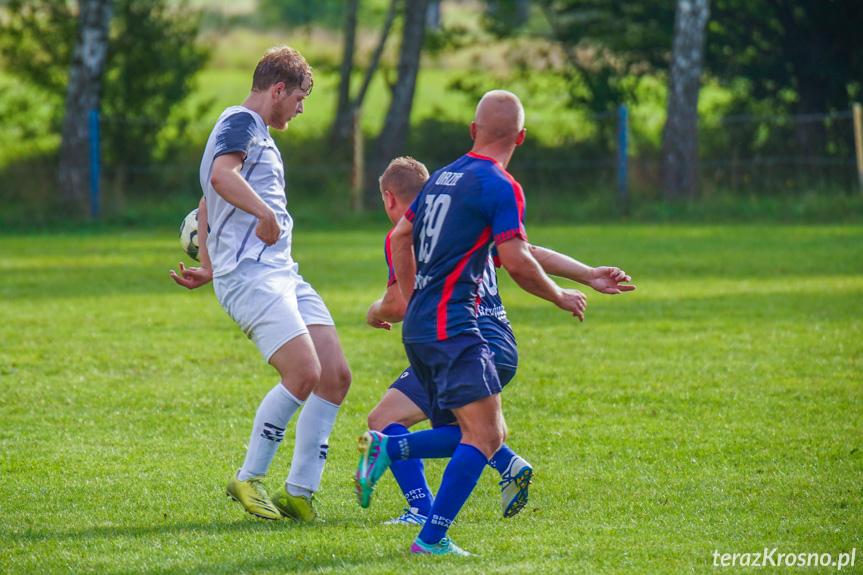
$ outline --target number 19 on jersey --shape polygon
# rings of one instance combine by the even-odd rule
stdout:
[[[419,263],[425,263],[429,261],[438,242],[441,231],[451,203],[451,197],[445,193],[437,196],[430,195],[425,198],[426,209],[424,216],[419,241],[418,254],[417,258]]]

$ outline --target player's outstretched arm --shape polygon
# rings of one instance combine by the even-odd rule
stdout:
[[[601,293],[613,295],[635,290],[637,286],[629,284],[631,277],[624,271],[616,267],[600,266],[593,269],[593,276],[588,284],[591,287],[596,291]]]
[[[553,303],[563,309],[571,312],[583,322],[586,303],[586,297],[578,290],[561,288],[547,276],[540,265],[531,253],[529,244],[517,236],[498,245],[497,249],[501,263],[513,279],[521,288],[530,293]]]
[[[201,266],[193,268],[185,268],[183,262],[179,262],[180,272],[179,276],[174,270],[170,270],[170,274],[176,283],[188,289],[195,289],[209,283],[212,279],[212,266],[208,250],[206,245],[208,234],[208,215],[206,201],[203,196],[199,203],[198,214],[198,231],[199,255],[201,262]]]
[[[414,258],[413,239],[413,223],[402,216],[390,236],[391,254],[395,276],[403,279],[396,283],[400,290],[406,304],[410,301],[413,291],[416,273],[416,263]]]
[[[276,243],[281,235],[281,231],[276,214],[256,193],[240,173],[244,160],[244,155],[239,152],[233,152],[216,157],[214,161],[210,181],[217,193],[229,203],[246,212],[258,218],[255,235],[268,246]]]
[[[367,314],[367,322],[370,326],[390,330],[393,323],[397,323],[403,320],[407,307],[397,281],[390,285],[382,298],[376,301],[371,305]]]
[[[588,286],[601,293],[614,294],[635,290],[637,286],[625,284],[631,281],[631,277],[617,267],[602,266],[594,268],[565,255],[540,246],[530,245],[531,253],[547,274],[565,278]]]

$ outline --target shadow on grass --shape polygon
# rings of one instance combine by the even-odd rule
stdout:
[[[135,568],[135,573],[220,573],[333,571],[337,572],[354,571],[371,573],[396,572],[404,561],[412,556],[407,553],[412,534],[401,533],[398,550],[392,550],[392,538],[384,538],[384,547],[379,536],[372,545],[359,545],[355,538],[359,526],[356,520],[328,520],[311,525],[283,521],[273,522],[249,519],[232,521],[194,521],[137,527],[107,526],[55,531],[32,529],[19,533],[7,533],[4,538],[11,548],[31,548],[52,543],[74,548],[104,547],[107,541],[142,539],[141,548],[147,548],[147,539],[154,539],[153,554]],[[211,545],[201,546],[194,558],[167,553],[157,541],[189,542],[196,537],[211,538]],[[108,573],[128,573],[129,565],[120,557],[121,565],[109,568],[100,560],[92,561],[83,554],[77,568]],[[279,545],[284,551],[269,553],[252,543],[246,551],[241,540],[246,537],[280,537]],[[217,542],[216,538],[226,538],[237,551],[230,560],[211,558],[214,553],[211,546],[222,547],[221,552],[231,551]]]
[[[287,520],[275,521],[258,520],[250,516],[246,519],[223,521],[216,520],[209,522],[203,521],[173,522],[166,518],[163,523],[139,527],[117,526],[102,526],[78,528],[72,528],[65,530],[44,530],[36,528],[27,529],[19,532],[8,532],[4,538],[8,541],[29,544],[35,544],[50,541],[62,542],[120,538],[143,538],[151,536],[184,536],[192,533],[201,535],[250,534],[259,533],[264,534],[295,533],[299,534],[346,526],[356,527],[356,520],[341,519],[321,521],[313,524],[302,524]]]

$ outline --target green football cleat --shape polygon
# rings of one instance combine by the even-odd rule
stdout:
[[[358,500],[362,508],[369,507],[372,494],[376,483],[389,467],[391,461],[386,450],[388,436],[376,431],[369,431],[360,436],[357,441],[357,448],[361,455],[355,477],[355,486]]]
[[[273,505],[265,489],[261,483],[262,476],[252,477],[244,481],[239,481],[237,477],[239,470],[228,483],[226,490],[226,495],[230,498],[242,504],[248,513],[260,518],[271,520],[276,520],[281,519],[282,515]]]
[[[272,497],[272,503],[278,510],[283,517],[299,522],[312,522],[316,520],[318,516],[313,504],[313,497],[298,496],[294,496],[288,493],[286,489],[286,485],[284,483]]]
[[[410,554],[431,555],[446,555],[451,554],[459,556],[470,556],[475,555],[460,548],[450,539],[446,537],[434,544],[427,544],[417,537],[410,548]]]

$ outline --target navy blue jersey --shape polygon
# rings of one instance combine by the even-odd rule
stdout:
[[[517,369],[518,361],[518,355],[516,341],[502,301],[498,291],[498,286],[496,268],[501,266],[496,256],[496,248],[492,248],[492,252],[489,256],[482,276],[482,280],[478,290],[479,302],[477,310],[478,324],[482,336],[488,343],[495,356],[494,361],[497,368],[505,367],[513,370]]]
[[[404,342],[425,342],[445,340],[464,332],[480,332],[478,325],[479,288],[492,243],[499,244],[514,237],[527,238],[523,223],[525,201],[523,191],[519,183],[493,159],[469,153],[431,176],[404,217],[413,222],[414,251],[417,270],[413,294],[405,315],[403,337]]]
[[[499,294],[496,268],[501,266],[496,254],[496,248],[492,248],[491,252],[488,257],[486,265],[484,269],[478,291],[479,302],[477,308],[477,314],[478,318],[493,318],[503,324],[509,324],[501,298]]]
[[[491,350],[495,356],[495,365],[501,368],[517,369],[518,357],[516,340],[509,321],[506,316],[506,311],[498,291],[496,268],[501,266],[493,248],[482,275],[482,279],[478,291],[479,302],[477,308],[478,327],[482,336],[489,344]],[[389,270],[387,287],[392,286],[396,281],[395,271],[392,264],[391,243],[392,229],[386,236],[385,245],[385,256]]]

